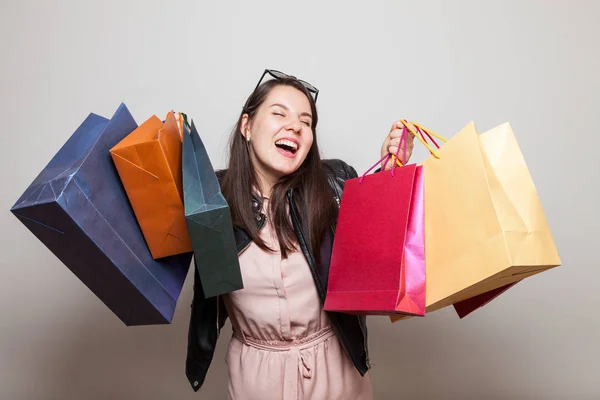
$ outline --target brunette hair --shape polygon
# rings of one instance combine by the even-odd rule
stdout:
[[[274,185],[270,199],[271,211],[267,217],[271,219],[280,248],[283,259],[296,249],[297,238],[289,214],[286,196],[289,189],[294,189],[294,202],[299,211],[303,231],[308,237],[304,238],[313,256],[320,262],[320,246],[326,231],[334,225],[337,214],[337,207],[321,160],[318,146],[316,129],[318,117],[314,99],[303,85],[294,78],[282,78],[264,82],[250,94],[231,134],[228,167],[224,174],[221,186],[222,192],[230,207],[233,225],[244,230],[259,247],[266,251],[273,252],[260,237],[255,215],[252,210],[253,188],[259,187],[258,178],[249,153],[248,145],[240,130],[244,114],[248,114],[248,123],[252,120],[272,89],[281,85],[290,86],[302,92],[307,98],[310,104],[312,115],[313,142],[306,158],[300,167],[293,173],[283,177]]]

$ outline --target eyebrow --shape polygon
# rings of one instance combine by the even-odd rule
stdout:
[[[289,111],[289,108],[286,106],[282,104],[279,103],[275,103],[270,106],[269,107],[269,108],[277,106],[278,107],[282,108],[287,111]],[[312,120],[312,116],[310,113],[304,112],[299,115],[301,116],[306,116],[311,118]]]

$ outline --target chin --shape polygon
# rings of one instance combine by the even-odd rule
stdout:
[[[298,170],[297,166],[296,168],[275,168],[272,170],[276,173],[275,174],[281,178],[292,174]]]
[[[282,177],[292,174],[298,170],[301,164],[298,164],[294,163],[294,165],[272,165],[271,168],[272,170],[277,176]]]

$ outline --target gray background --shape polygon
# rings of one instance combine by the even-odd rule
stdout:
[[[449,137],[473,119],[481,132],[508,120],[512,124],[538,190],[564,265],[523,282],[487,307],[460,321],[451,308],[392,325],[386,317],[370,318],[370,343],[375,366],[372,373],[376,399],[583,399],[600,398],[600,304],[597,153],[596,139],[600,128],[600,60],[598,50],[600,3],[595,1],[428,1],[250,1],[18,1],[2,1],[0,12],[0,108],[2,115],[0,170],[2,175],[0,289],[0,399],[217,399],[226,397],[226,372],[223,359],[231,328],[224,331],[203,391],[194,394],[183,374],[192,279],[189,275],[172,326],[126,327],[8,211],[11,206],[90,111],[110,117],[122,100],[140,123],[154,113],[162,117],[171,109],[187,112],[195,121],[216,167],[224,167],[226,141],[240,108],[265,67],[280,69],[319,86],[320,142],[325,157],[341,157],[362,172],[377,160],[381,143],[394,119],[411,118]],[[426,154],[418,145],[413,161],[422,161]]]

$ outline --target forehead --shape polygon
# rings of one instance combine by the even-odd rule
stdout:
[[[278,85],[271,90],[268,95],[264,105],[269,108],[273,104],[278,103],[283,105],[290,109],[299,113],[305,112],[310,114],[311,110],[309,101],[303,92],[295,88],[290,86]]]

